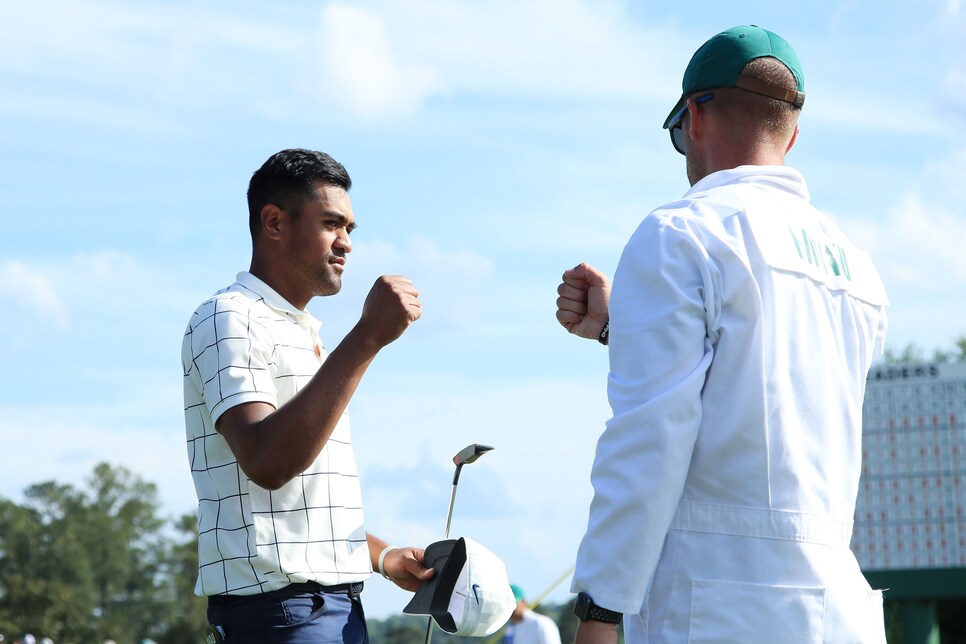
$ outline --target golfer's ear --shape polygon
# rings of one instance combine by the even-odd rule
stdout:
[[[277,206],[273,204],[266,204],[261,210],[260,215],[262,232],[268,239],[277,240],[281,237],[286,214]]]

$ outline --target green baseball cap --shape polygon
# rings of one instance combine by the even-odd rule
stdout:
[[[709,89],[738,87],[791,103],[799,107],[804,104],[804,75],[797,55],[789,43],[775,33],[753,25],[744,25],[731,28],[712,37],[695,52],[684,74],[682,85],[682,96],[671,111],[662,127],[667,128],[674,115],[684,106],[688,94]],[[760,57],[775,57],[791,71],[796,81],[797,91],[788,90],[739,74],[747,63]]]

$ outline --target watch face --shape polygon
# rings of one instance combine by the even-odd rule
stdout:
[[[594,600],[586,593],[580,593],[577,597],[577,602],[574,606],[574,613],[582,622],[585,621],[591,617],[594,609]]]
[[[582,622],[587,618],[587,614],[592,602],[589,595],[584,592],[579,592],[574,609],[574,613]]]

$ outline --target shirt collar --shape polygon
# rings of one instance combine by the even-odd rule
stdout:
[[[286,315],[302,326],[310,330],[313,334],[318,335],[322,323],[311,314],[304,310],[299,309],[285,299],[267,284],[249,272],[243,271],[236,274],[236,282],[258,295],[271,308],[282,314]]]
[[[803,176],[796,170],[787,166],[777,165],[745,165],[734,168],[715,172],[705,177],[695,184],[685,195],[687,197],[699,192],[703,192],[713,188],[740,183],[768,184],[775,188],[797,195],[807,201],[811,199]]]

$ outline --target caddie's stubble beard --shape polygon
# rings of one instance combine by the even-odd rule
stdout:
[[[693,186],[705,176],[706,172],[700,163],[690,154],[686,154],[686,171],[690,186]]]

